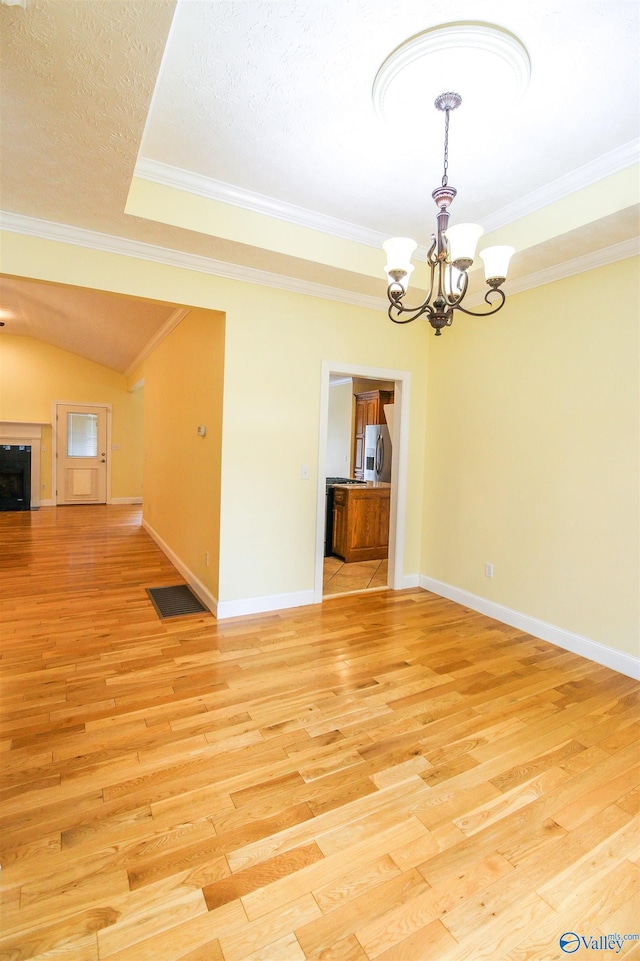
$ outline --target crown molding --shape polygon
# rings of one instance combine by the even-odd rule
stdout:
[[[640,238],[636,237],[630,239],[553,266],[507,282],[505,286],[505,294],[513,294],[544,285],[620,261],[640,255]]]
[[[177,307],[167,320],[148,342],[143,349],[131,363],[124,372],[127,377],[131,375],[156,348],[175,327],[190,313],[190,309],[185,307]],[[129,389],[132,391],[142,385],[138,382]]]
[[[8,231],[83,247],[95,250],[154,262],[169,266],[192,270],[228,279],[284,290],[290,292],[377,310],[386,309],[388,305],[386,299],[298,279],[185,252],[62,224],[41,220],[7,212],[0,212],[0,227]]]
[[[296,226],[300,226],[365,245],[379,248],[387,236],[382,233],[331,217],[322,213],[298,206],[181,168],[142,157],[136,163],[134,176],[153,183],[189,192],[203,198],[228,204],[252,212],[272,217]]]
[[[7,231],[154,262],[169,266],[192,270],[246,283],[275,288],[295,293],[385,312],[389,309],[387,299],[314,283],[171,249],[79,228],[0,211],[0,227]],[[509,281],[505,285],[505,293],[510,295],[639,255],[640,242],[637,237]],[[473,306],[483,303],[482,295],[470,293],[467,304]],[[142,359],[137,357],[131,369]]]
[[[538,189],[524,196],[517,201],[502,208],[480,221],[487,234],[512,223],[524,217],[635,164],[640,161],[640,139],[635,139],[598,157],[593,161],[582,166]]]
[[[336,376],[335,379],[330,374],[329,388],[340,386],[353,383],[353,378],[350,376]]]
[[[640,238],[636,237],[535,272],[507,281],[504,285],[504,291],[507,297],[531,289],[542,286],[623,260],[640,255]],[[465,306],[474,307],[484,303],[483,292],[473,291],[465,301]]]
[[[293,225],[307,227],[333,236],[378,248],[387,239],[387,235],[281,201],[271,197],[152,159],[140,157],[136,163],[135,176],[153,183],[186,191],[207,199],[223,202],[249,211],[277,218]],[[482,220],[485,233],[490,233],[544,207],[591,185],[640,161],[640,139],[635,139],[608,152],[495,212]],[[415,255],[423,260],[426,256],[426,246],[419,246]]]

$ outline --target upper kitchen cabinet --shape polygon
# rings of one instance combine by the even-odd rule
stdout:
[[[364,479],[365,433],[365,428],[370,425],[387,423],[384,411],[385,405],[394,403],[394,391],[382,390],[373,390],[355,394],[356,402],[354,437],[354,477],[360,480]]]

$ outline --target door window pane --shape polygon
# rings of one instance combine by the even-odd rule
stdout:
[[[76,413],[69,412],[67,416],[67,457],[93,457],[98,455],[98,437],[97,424],[98,418],[96,414]]]

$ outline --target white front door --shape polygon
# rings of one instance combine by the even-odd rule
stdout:
[[[106,503],[107,485],[107,407],[97,406],[56,404],[57,449],[56,470],[56,504],[95,504]]]

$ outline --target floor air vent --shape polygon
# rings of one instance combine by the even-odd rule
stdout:
[[[146,588],[147,592],[160,618],[165,618],[198,613],[207,612],[207,608],[203,605],[187,585],[183,585],[155,588]]]

